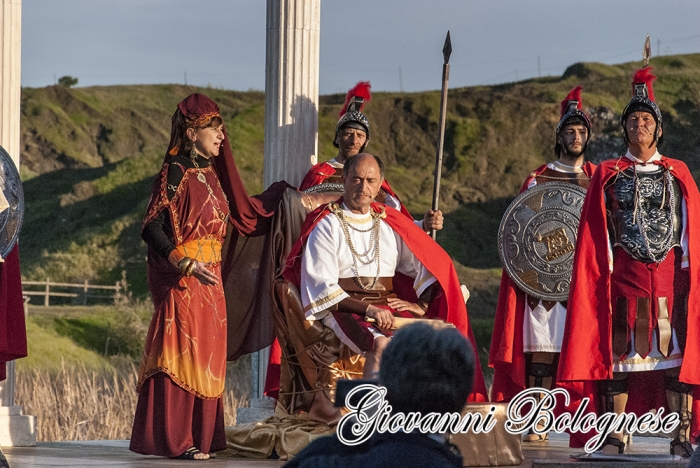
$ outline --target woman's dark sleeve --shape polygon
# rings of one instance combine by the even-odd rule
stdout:
[[[144,227],[141,236],[144,241],[160,256],[167,259],[171,252],[175,249],[175,245],[171,241],[172,235],[170,225],[169,212],[166,210],[161,210],[153,220]],[[167,193],[168,201],[172,199],[183,176],[183,172],[179,166],[171,164],[168,169],[168,180]]]
[[[167,259],[170,253],[175,249],[175,245],[171,242],[169,237],[165,234],[165,226],[169,224],[169,215],[166,210],[162,210],[153,220],[144,227],[141,236],[144,241],[160,256]]]

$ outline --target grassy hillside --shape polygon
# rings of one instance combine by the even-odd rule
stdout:
[[[136,297],[146,297],[145,247],[138,236],[153,177],[160,166],[169,137],[170,119],[177,102],[194,91],[203,92],[220,104],[237,162],[249,193],[258,193],[262,188],[264,95],[258,92],[240,92],[169,85],[72,88],[52,87],[22,90],[22,169],[27,207],[21,242],[22,269],[24,278],[114,283],[125,269],[131,290]],[[442,188],[440,205],[446,216],[445,228],[437,238],[456,261],[461,278],[473,291],[470,307],[471,315],[489,317],[494,311],[500,269],[495,239],[501,216],[530,170],[553,158],[553,132],[559,117],[559,102],[574,85],[583,84],[584,109],[592,116],[594,130],[588,156],[597,162],[625,151],[619,128],[619,115],[629,98],[631,77],[639,63],[610,66],[593,63],[572,64],[562,77],[549,77],[504,85],[451,89],[449,95]],[[372,139],[368,150],[384,158],[389,166],[387,177],[410,210],[419,217],[430,205],[440,95],[436,91],[420,93],[375,93],[365,110],[372,125]],[[700,171],[700,54],[651,59],[658,79],[654,89],[665,120],[665,154],[685,160],[697,177]],[[335,156],[331,138],[344,95],[321,96],[319,114],[319,160]]]
[[[18,365],[21,369],[39,369],[56,372],[65,366],[70,367],[76,366],[91,369],[111,369],[115,366],[120,366],[127,362],[139,363],[152,310],[150,304],[145,303],[128,306],[106,307],[30,307],[27,323],[28,349],[28,357],[17,361]]]

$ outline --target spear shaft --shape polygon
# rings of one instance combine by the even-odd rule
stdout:
[[[438,209],[442,162],[444,140],[447,99],[449,75],[449,68],[450,70],[449,60],[452,50],[449,30],[448,30],[443,50],[444,61],[442,77],[441,100],[439,119],[439,131],[436,148],[436,161],[434,175],[434,186],[431,209],[434,211]],[[436,229],[431,229],[430,234],[434,240],[436,237]]]

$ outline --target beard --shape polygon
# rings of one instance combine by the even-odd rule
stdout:
[[[570,146],[568,146],[563,144],[561,145],[562,149],[562,153],[567,156],[573,158],[579,158],[580,156],[584,154],[585,149],[585,145],[582,145],[580,148],[574,149]]]

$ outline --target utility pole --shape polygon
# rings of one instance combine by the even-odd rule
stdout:
[[[399,76],[400,88],[400,92],[404,93],[403,92],[402,75],[402,70],[400,66],[399,69]]]
[[[540,61],[540,55],[537,56],[538,66],[538,77],[541,78],[541,74]]]
[[[187,79],[186,70],[184,73],[184,85],[187,86]]]

